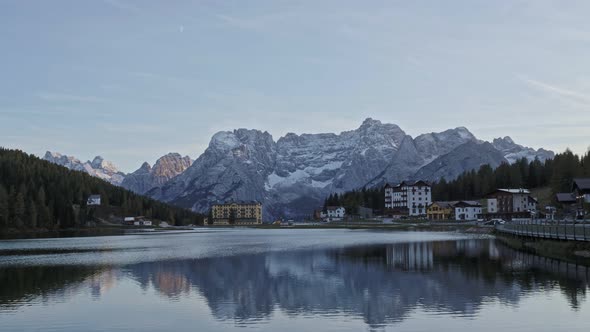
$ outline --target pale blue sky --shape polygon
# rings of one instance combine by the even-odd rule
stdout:
[[[481,140],[508,135],[521,144],[560,151],[568,147],[581,154],[590,144],[590,1],[277,1],[133,1],[129,0],[61,1],[0,1],[0,145],[39,154],[50,149],[88,159],[100,153],[127,172],[172,150],[196,158],[206,147],[213,132],[241,127],[268,130],[276,139],[288,132],[304,133],[335,132],[357,128],[366,116],[396,124],[412,135],[466,125]]]

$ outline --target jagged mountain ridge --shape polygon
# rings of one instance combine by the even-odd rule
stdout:
[[[419,169],[410,179],[417,180],[436,181],[443,178],[451,180],[456,178],[466,171],[477,169],[481,166],[487,164],[494,168],[498,167],[503,162],[509,161],[505,157],[502,152],[495,149],[493,145],[488,142],[479,142],[471,141],[457,147],[448,153],[441,156]]]
[[[498,138],[494,139],[492,143],[495,148],[503,153],[506,159],[511,163],[513,163],[520,159],[525,158],[530,161],[532,161],[536,158],[541,159],[539,160],[553,159],[555,153],[541,148],[536,150],[532,148],[526,147],[515,143],[508,135],[503,138]]]
[[[275,142],[269,133],[256,130],[241,129],[216,133],[206,150],[187,170],[164,185],[146,192],[152,197],[203,212],[207,211],[212,202],[232,200],[257,200],[263,202],[266,221],[278,216],[295,217],[309,214],[329,192],[339,192],[391,182],[395,182],[420,176],[428,180],[437,180],[444,176],[447,180],[451,180],[463,172],[488,164],[495,166],[512,159],[505,158],[519,153],[519,146],[527,157],[547,159],[552,153],[541,149],[537,151],[517,145],[501,151],[492,144],[480,141],[463,126],[438,133],[424,134],[413,138],[396,125],[383,123],[369,118],[357,129],[336,134],[298,134],[289,133]]]
[[[509,137],[499,138],[490,143],[479,141],[465,126],[436,133],[423,134],[413,138],[396,125],[383,123],[369,118],[364,121],[359,128],[341,133],[301,134],[289,133],[275,141],[269,133],[258,130],[239,129],[219,132],[213,136],[206,151],[195,161],[173,152],[160,158],[153,167],[147,162],[134,172],[126,175],[118,171],[112,164],[99,157],[84,163],[73,157],[48,152],[44,158],[72,169],[82,170],[139,193],[205,213],[213,202],[232,200],[255,200],[263,202],[265,219],[269,220],[275,217],[297,217],[311,213],[312,209],[320,204],[327,194],[410,179],[438,180],[443,177],[450,181],[465,171],[479,168],[482,164],[489,164],[495,167],[503,162],[513,162],[521,157],[544,160],[553,157],[553,152],[542,149],[536,150],[516,144]]]
[[[112,162],[104,160],[101,156],[97,156],[91,161],[82,162],[73,156],[63,155],[59,153],[47,151],[42,159],[65,167],[69,169],[86,172],[91,175],[107,181],[115,185],[121,185],[125,177],[124,173],[119,171],[117,167]]]
[[[134,172],[127,175],[121,184],[125,188],[140,194],[142,194],[156,187],[164,185],[171,179],[184,172],[192,164],[193,160],[188,156],[183,157],[178,153],[170,153],[159,158],[152,168],[149,163],[144,162],[140,168]]]
[[[152,169],[149,163],[144,162],[140,168],[132,173],[126,174],[122,172],[111,162],[106,160],[102,156],[97,156],[91,161],[82,162],[75,157],[61,154],[60,153],[47,151],[44,156],[43,159],[70,169],[75,170],[82,171],[134,192],[142,194],[155,187],[161,186],[171,179],[185,171],[193,162],[191,158],[187,156],[183,157],[177,153],[170,153],[159,158]]]

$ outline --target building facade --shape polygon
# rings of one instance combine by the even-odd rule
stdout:
[[[574,178],[573,181],[572,189],[574,195],[579,203],[590,203],[590,178]]]
[[[454,204],[454,212],[455,220],[460,221],[469,221],[476,220],[481,217],[482,213],[482,206],[479,202],[475,201],[460,201]]]
[[[328,206],[326,209],[326,215],[329,220],[340,220],[344,218],[346,214],[345,208],[341,206]]]
[[[388,184],[385,187],[385,208],[411,216],[427,216],[427,207],[432,203],[431,192],[431,186],[424,181],[410,182],[405,182],[405,181],[396,186],[392,186]]]
[[[229,225],[233,224],[238,225],[251,225],[262,224],[262,204],[258,202],[232,202],[230,203],[214,204],[211,210],[212,224],[217,225]]]
[[[452,218],[454,211],[453,204],[456,202],[440,201],[436,201],[429,205],[427,209],[427,218],[430,220],[448,220]]]
[[[497,190],[487,195],[487,217],[495,218],[496,217],[510,220],[513,218],[528,218],[532,212],[536,212],[537,208],[537,200],[530,195],[530,191],[526,189],[497,189]]]

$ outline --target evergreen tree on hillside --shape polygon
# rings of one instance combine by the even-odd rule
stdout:
[[[473,170],[465,172],[452,181],[448,181],[444,178],[432,185],[432,198],[439,201],[479,199],[499,188],[525,188],[532,189],[550,186],[552,194],[563,192],[570,192],[573,178],[578,177],[590,177],[590,150],[582,157],[577,156],[568,149],[554,158],[543,162],[537,159],[530,161],[524,158],[519,160],[512,164],[503,163],[494,169],[489,165],[482,165],[477,171]],[[382,210],[384,206],[384,188],[365,188],[359,191],[352,191],[341,194],[344,206],[352,211],[362,204],[376,210]],[[325,201],[325,205],[339,205],[333,202],[338,199],[338,194],[330,194]]]
[[[23,229],[32,228],[59,229],[84,226],[88,221],[94,221],[96,208],[86,207],[86,199],[93,194],[101,194],[101,208],[110,211],[116,211],[123,216],[121,212],[136,215],[144,215],[156,219],[179,225],[184,222],[192,224],[202,224],[202,216],[186,209],[172,206],[128,191],[82,172],[70,170],[19,151],[0,148],[0,229],[13,228]]]
[[[4,228],[8,226],[9,211],[8,198],[8,194],[6,190],[2,184],[0,184],[0,228]]]

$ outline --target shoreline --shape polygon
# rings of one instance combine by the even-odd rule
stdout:
[[[288,226],[269,224],[241,226],[237,225],[181,227],[169,227],[165,228],[137,226],[106,226],[90,228],[77,228],[58,230],[39,229],[31,230],[10,230],[6,232],[0,233],[0,241],[9,240],[40,239],[66,238],[73,237],[90,237],[135,235],[142,233],[153,235],[177,231],[188,231],[215,229],[243,229],[280,230],[320,229],[324,230],[335,229],[362,230],[394,231],[455,232],[469,234],[491,235],[497,240],[513,249],[522,251],[545,257],[583,265],[590,266],[590,244],[571,241],[563,241],[544,239],[530,239],[498,233],[493,226],[458,223],[432,224],[427,222],[405,222],[393,224],[332,223],[326,224],[297,224]]]
[[[590,266],[590,244],[577,241],[549,240],[550,239],[530,239],[496,233],[494,235],[497,240],[514,249],[527,252],[541,256],[566,261],[572,263]]]
[[[165,228],[149,226],[101,226],[99,227],[78,228],[56,229],[35,229],[23,230],[9,229],[0,233],[0,241],[5,240],[34,239],[47,239],[56,238],[79,237],[112,236],[117,236],[132,235],[136,232],[156,233],[171,231],[188,230],[194,230],[190,227],[167,227]]]

